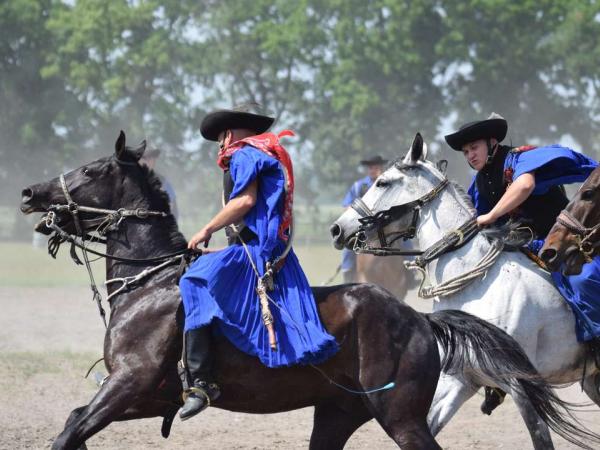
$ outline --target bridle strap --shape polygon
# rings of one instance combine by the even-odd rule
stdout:
[[[585,261],[589,263],[592,261],[593,253],[600,244],[600,243],[593,243],[591,240],[592,236],[600,229],[600,223],[592,227],[586,227],[570,213],[566,209],[561,211],[556,220],[560,225],[564,226],[567,230],[575,235],[576,240],[579,250],[584,257]]]
[[[393,206],[385,210],[375,213],[366,205],[362,199],[357,199],[350,205],[361,217],[359,221],[361,225],[358,232],[359,236],[367,230],[375,228],[378,235],[380,246],[377,248],[359,247],[359,238],[355,242],[354,251],[364,253],[372,253],[380,256],[393,255],[403,255],[412,256],[424,253],[420,251],[404,251],[391,248],[390,245],[398,239],[409,240],[413,238],[416,234],[421,208],[437,197],[449,184],[449,180],[445,177],[439,184],[426,194],[419,198],[407,203]],[[389,243],[384,230],[384,227],[393,221],[404,216],[408,212],[412,212],[411,224],[406,229],[393,233],[397,236]]]
[[[128,217],[134,217],[142,219],[150,217],[165,217],[169,215],[164,212],[147,210],[140,208],[130,210],[122,208],[117,210],[110,210],[85,206],[81,206],[74,202],[68,188],[64,174],[60,173],[59,181],[67,204],[57,204],[49,206],[46,221],[47,227],[53,229],[58,238],[49,240],[49,251],[51,255],[55,255],[61,242],[67,241],[71,243],[71,255],[77,264],[81,264],[75,253],[75,247],[81,248],[84,261],[90,281],[90,287],[100,315],[104,325],[107,329],[106,313],[102,305],[102,297],[97,287],[89,259],[88,253],[122,262],[133,263],[149,263],[163,261],[167,258],[171,258],[188,253],[188,249],[154,258],[140,259],[121,258],[92,250],[85,245],[87,226],[97,226],[96,230],[101,235],[106,231],[116,231],[122,220]],[[73,219],[77,233],[75,237],[62,229],[55,223],[56,213],[62,211],[69,212]],[[79,211],[105,215],[103,217],[87,220],[83,223],[79,216]],[[131,164],[124,161],[116,159],[121,164]]]
[[[562,225],[570,231],[586,239],[599,228],[600,228],[600,224],[593,227],[587,228],[577,219],[570,213],[566,210],[562,210],[557,218],[557,222]]]

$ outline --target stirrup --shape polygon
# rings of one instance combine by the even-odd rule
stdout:
[[[206,401],[206,406],[210,406],[211,402],[210,396],[208,394],[205,389],[204,389],[200,387],[195,387],[195,386],[187,389],[182,392],[182,398],[184,402],[185,403],[190,395],[193,394],[199,395],[204,397]]]

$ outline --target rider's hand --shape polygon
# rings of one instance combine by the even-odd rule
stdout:
[[[199,244],[204,243],[205,248],[206,247],[213,233],[206,228],[204,228],[196,233],[190,240],[188,244],[188,249],[195,250],[199,250],[198,247]]]
[[[486,214],[484,214],[477,217],[477,226],[482,227],[493,224],[496,220],[496,218],[490,213]]]

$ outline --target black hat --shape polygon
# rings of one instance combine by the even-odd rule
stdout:
[[[246,104],[235,106],[231,109],[223,109],[212,112],[205,116],[200,126],[200,130],[203,137],[208,140],[217,141],[219,133],[231,129],[248,129],[256,131],[258,135],[268,130],[273,123],[275,119],[259,112],[260,106],[254,102]]]
[[[466,144],[481,139],[495,138],[500,143],[506,136],[508,127],[507,122],[503,117],[493,112],[486,120],[470,122],[461,126],[457,131],[444,137],[449,146],[455,150],[462,151],[462,147]]]
[[[372,165],[383,165],[385,164],[389,161],[384,159],[379,155],[375,155],[369,159],[361,160],[359,164],[368,166]]]

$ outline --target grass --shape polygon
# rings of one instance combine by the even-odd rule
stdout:
[[[29,243],[11,243],[1,242],[0,247],[0,252],[3,256],[0,260],[0,287],[60,287],[85,286],[89,284],[87,273],[84,266],[76,266],[72,261],[69,255],[69,247],[65,244],[60,250],[56,260],[52,259],[47,253],[45,248],[35,248]],[[311,283],[315,285],[319,285],[333,275],[342,255],[329,245],[320,243],[311,243],[305,239],[299,238],[294,248]],[[94,273],[98,284],[103,283],[105,279],[105,267],[103,259],[93,263]]]
[[[67,367],[79,373],[83,376],[91,364],[98,359],[97,354],[65,351],[55,352],[35,352],[28,351],[24,352],[0,352],[0,370],[5,373],[3,379],[8,374],[18,374],[18,377],[25,380],[39,374],[60,373]]]

